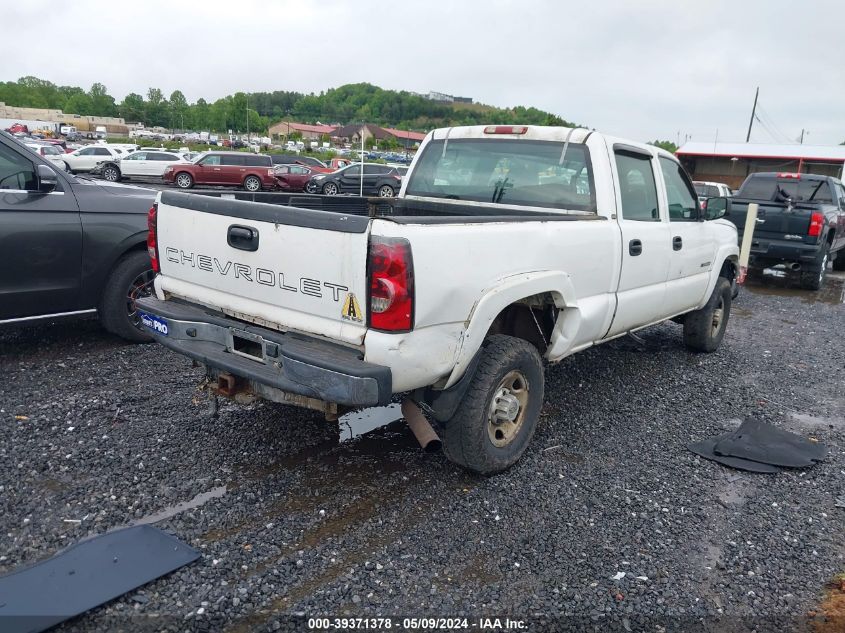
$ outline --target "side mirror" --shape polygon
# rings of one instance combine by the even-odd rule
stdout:
[[[715,197],[706,199],[703,214],[703,220],[715,220],[726,216],[730,210],[730,199],[726,197]]]
[[[49,167],[39,163],[36,170],[37,182],[37,192],[44,194],[54,191],[58,183],[58,179],[56,173]]]

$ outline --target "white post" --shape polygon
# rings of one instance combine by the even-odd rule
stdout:
[[[747,276],[748,264],[750,256],[750,250],[753,237],[753,233],[757,223],[756,221],[759,207],[757,203],[749,203],[747,213],[739,257],[740,273],[736,283],[743,284]]]
[[[360,178],[360,185],[359,196],[363,197],[363,186],[364,164],[364,140],[365,124],[362,124],[361,133],[361,154],[360,161],[361,159]]]

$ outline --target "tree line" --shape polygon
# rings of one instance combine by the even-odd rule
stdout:
[[[96,83],[87,91],[75,86],[61,86],[29,75],[14,82],[0,82],[0,101],[9,106],[60,109],[67,114],[120,117],[131,123],[142,122],[148,127],[157,126],[185,130],[224,132],[231,129],[239,132],[265,130],[273,123],[283,120],[293,120],[304,123],[343,124],[363,122],[409,130],[426,130],[436,127],[459,125],[496,124],[572,125],[559,116],[531,107],[496,108],[488,106],[457,104],[435,102],[405,91],[386,90],[367,83],[348,84],[316,94],[305,94],[288,91],[246,93],[240,92],[209,102],[202,98],[190,104],[181,91],[176,89],[167,97],[161,89],[150,87],[144,95],[132,92],[119,102],[109,94],[105,85]]]

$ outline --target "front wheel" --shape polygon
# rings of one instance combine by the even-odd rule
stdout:
[[[244,180],[243,185],[244,189],[250,192],[257,192],[261,190],[262,186],[261,180],[255,176],[247,176]]]
[[[544,397],[544,371],[542,361],[536,348],[525,340],[503,335],[494,335],[487,339],[482,348],[479,364],[465,395],[451,419],[445,423],[442,437],[446,456],[455,463],[477,473],[488,475],[504,471],[518,461],[526,449],[534,433]]]
[[[134,302],[139,298],[152,295],[152,284],[155,277],[147,250],[130,252],[120,260],[107,280],[98,310],[101,321],[106,330],[129,341],[136,342],[147,342],[151,340],[151,335],[140,329],[140,319]]]
[[[333,196],[338,194],[338,188],[335,183],[329,182],[324,185],[322,189],[323,194]]]
[[[179,188],[184,189],[189,189],[193,186],[194,182],[192,176],[186,172],[182,172],[177,174],[175,178],[175,183]]]
[[[112,182],[116,182],[120,179],[121,175],[119,170],[116,166],[112,165],[107,165],[103,170],[103,176],[105,180]]]
[[[722,342],[729,318],[731,306],[732,291],[730,282],[725,277],[719,277],[712,294],[706,305],[700,309],[687,314],[684,320],[684,342],[687,348],[693,351],[709,353],[714,352]]]
[[[379,188],[379,197],[394,197],[394,189],[388,185],[384,185]]]

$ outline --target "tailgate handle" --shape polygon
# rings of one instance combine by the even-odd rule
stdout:
[[[227,243],[232,247],[240,250],[249,251],[257,251],[259,244],[259,235],[258,230],[251,227],[239,225],[232,225],[228,227],[227,238]]]

